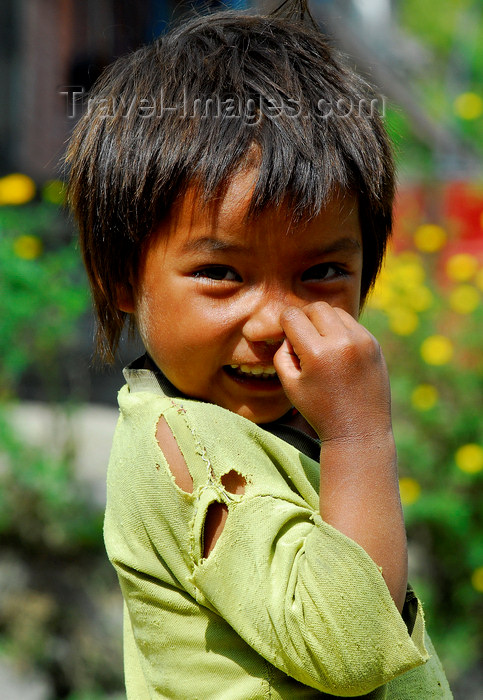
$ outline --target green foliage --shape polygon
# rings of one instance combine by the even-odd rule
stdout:
[[[364,317],[364,322],[379,339],[388,364],[392,383],[394,426],[400,464],[401,490],[412,557],[412,582],[424,603],[429,627],[448,675],[453,681],[481,658],[483,643],[483,475],[483,425],[481,419],[481,398],[483,394],[483,308],[481,302],[483,271],[474,255],[456,254],[446,259],[444,246],[431,254],[413,250],[391,255]]]
[[[19,666],[35,670],[50,681],[54,697],[66,697],[65,692],[75,689],[86,692],[85,697],[104,697],[101,689],[118,690],[122,685],[121,630],[119,615],[121,603],[115,575],[106,558],[102,536],[102,508],[94,504],[85,484],[79,481],[73,470],[73,456],[68,430],[62,436],[65,448],[57,457],[47,450],[29,445],[17,435],[8,420],[9,404],[0,411],[0,581],[0,653],[7,655]],[[111,607],[117,612],[111,621]]]
[[[84,693],[76,693],[69,695],[68,700],[125,700],[126,697],[125,694],[119,694],[106,696],[105,694],[86,692],[88,693]]]
[[[397,21],[400,29],[419,43],[428,56],[423,67],[411,75],[411,86],[418,98],[420,106],[434,119],[458,136],[464,138],[471,148],[483,155],[483,93],[481,87],[483,82],[483,4],[478,0],[427,0],[422,3],[417,0],[406,0],[397,5]],[[425,152],[418,153],[421,146],[409,132],[406,138],[402,164],[413,172],[417,172],[412,161],[414,153],[418,162]],[[431,169],[431,156],[426,152],[426,162]]]
[[[65,435],[65,452],[57,458],[44,450],[31,446],[18,436],[7,419],[7,406],[0,407],[0,445],[2,452],[2,469],[0,475],[0,535],[4,538],[22,542],[24,546],[62,552],[76,551],[80,547],[99,549],[102,524],[102,514],[90,504],[88,494],[75,478],[72,468],[72,455],[69,451],[69,435]]]
[[[47,202],[37,202],[18,207],[0,207],[0,354],[2,361],[0,368],[0,386],[4,395],[14,394],[17,383],[28,368],[35,366],[38,373],[51,380],[56,374],[56,364],[65,351],[75,344],[79,317],[85,312],[88,306],[87,286],[76,246],[59,207]]]
[[[33,669],[49,682],[53,697],[105,698],[122,687],[121,630],[118,624],[119,592],[115,575],[106,558],[102,537],[102,511],[74,471],[75,451],[74,447],[75,411],[68,403],[58,366],[79,341],[79,323],[89,304],[86,280],[72,230],[60,206],[63,194],[61,183],[53,181],[44,187],[42,201],[33,199],[36,189],[28,177],[18,174],[0,179],[0,200],[9,203],[0,207],[0,420],[0,654],[8,656],[20,668]],[[57,450],[30,445],[14,428],[10,418],[21,382],[32,375],[38,378],[46,400],[65,401],[57,406],[58,420]],[[111,617],[111,598],[116,614]]]
[[[3,400],[14,398],[17,384],[26,370],[33,366],[47,383],[55,373],[55,368],[63,353],[77,341],[77,323],[89,304],[86,283],[71,231],[59,206],[47,201],[36,201],[17,206],[0,206],[0,344],[0,384]],[[71,458],[66,440],[66,452],[57,459],[27,445],[15,433],[6,418],[7,406],[0,405],[0,446],[4,455],[5,464],[0,476],[0,533],[10,532],[48,547],[57,547],[62,543],[76,546],[82,541],[93,541],[92,523],[86,516],[86,497],[79,497],[78,488],[72,481]],[[97,518],[95,528],[95,539],[99,531]]]
[[[407,177],[416,175],[418,181],[427,181],[432,177],[433,169],[432,156],[430,150],[426,145],[415,140],[412,133],[412,128],[409,119],[402,109],[398,108],[395,104],[386,105],[385,116],[385,126],[392,142],[394,154],[398,168]]]
[[[455,29],[461,21],[461,17],[470,10],[474,2],[470,0],[426,0],[425,4],[414,0],[404,0],[399,6],[399,19],[404,27],[416,35],[422,37],[427,44],[445,56],[449,54],[453,45]]]

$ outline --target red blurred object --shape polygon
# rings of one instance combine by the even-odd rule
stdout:
[[[442,253],[445,258],[456,253],[469,253],[483,259],[483,183],[456,181],[454,182],[402,186],[396,199],[393,247],[396,252],[412,247],[412,240],[415,230],[422,224],[436,224],[444,228],[448,236],[448,241]]]
[[[446,190],[444,215],[448,222],[455,226],[457,237],[462,241],[477,241],[481,244],[483,237],[483,185],[461,182],[453,182],[448,185]]]

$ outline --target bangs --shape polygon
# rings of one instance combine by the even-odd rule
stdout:
[[[130,216],[124,218],[125,232],[136,241],[140,228],[152,230],[169,211],[170,207],[189,184],[198,183],[205,201],[221,197],[229,181],[244,164],[248,153],[257,163],[259,173],[253,196],[251,213],[287,200],[297,217],[317,215],[335,189],[353,189],[370,200],[371,207],[377,207],[386,184],[389,155],[374,96],[367,84],[341,64],[317,31],[298,22],[294,33],[283,19],[235,15],[229,12],[190,21],[150,46],[116,63],[100,82],[89,101],[89,142],[82,147],[95,152],[96,168],[88,188],[99,205],[112,209],[112,193],[117,193],[115,205]]]

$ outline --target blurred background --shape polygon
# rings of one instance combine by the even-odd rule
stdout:
[[[188,12],[216,6],[247,7],[245,3],[180,4],[169,0],[0,0],[0,697],[4,700],[118,700],[122,699],[121,599],[115,576],[105,556],[102,539],[105,470],[117,415],[116,394],[122,383],[121,368],[139,352],[137,343],[123,339],[118,364],[107,371],[96,368],[91,355],[94,325],[74,227],[65,209],[60,161],[71,130],[81,114],[89,89],[106,64],[164,32],[169,21]],[[400,484],[409,535],[411,580],[425,607],[428,626],[458,700],[483,699],[483,317],[483,0],[311,0],[314,16],[354,67],[376,85],[398,163],[399,185],[394,239],[385,269],[362,317],[381,342],[392,376],[395,430],[400,459]]]

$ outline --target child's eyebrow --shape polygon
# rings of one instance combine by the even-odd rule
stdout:
[[[357,253],[362,250],[362,244],[360,240],[350,237],[343,237],[335,240],[326,246],[310,251],[315,255],[323,255],[341,252],[352,252]]]
[[[215,252],[219,251],[228,252],[244,252],[249,249],[245,246],[209,236],[204,236],[199,238],[190,239],[183,244],[182,252]]]
[[[232,252],[236,253],[245,252],[249,252],[249,247],[221,239],[208,236],[187,240],[183,246],[182,252],[188,253],[193,252]],[[358,239],[350,237],[342,237],[332,242],[327,245],[312,249],[306,252],[306,257],[316,257],[340,252],[359,253],[362,249],[362,244]]]

